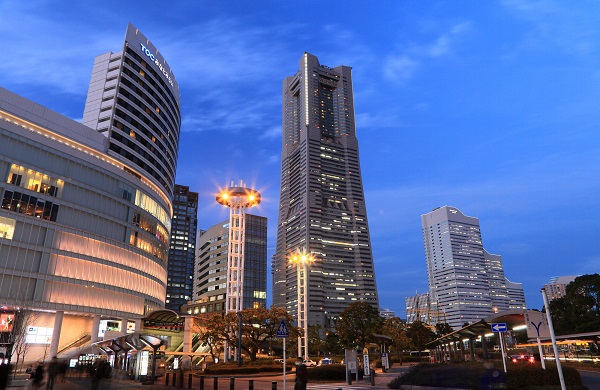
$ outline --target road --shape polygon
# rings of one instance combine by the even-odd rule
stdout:
[[[577,370],[579,371],[582,378],[583,384],[591,390],[595,390],[600,389],[600,372],[595,371]]]
[[[387,373],[377,372],[375,386],[371,386],[370,382],[364,381],[354,381],[351,386],[343,382],[312,382],[306,387],[310,390],[382,390],[387,389],[387,383],[404,371],[409,368],[406,366],[392,368]],[[286,375],[286,389],[283,388],[283,378],[281,374],[269,376],[255,376],[235,377],[233,390],[248,390],[252,380],[254,390],[293,390],[295,374]],[[120,379],[114,378],[101,382],[98,390],[123,390],[128,389],[151,390],[159,390],[181,388],[187,389],[189,376],[185,375],[182,388],[178,382],[174,387],[171,375],[167,386],[165,377],[161,377],[152,385],[146,385],[126,379]],[[64,382],[57,381],[53,390],[76,390],[91,389],[92,385],[89,378],[67,377]],[[214,377],[207,375],[204,379],[204,390],[231,390],[231,377],[222,376],[217,378],[217,387],[214,386]],[[193,376],[191,388],[197,390],[201,388],[200,378]],[[26,388],[27,382],[16,382],[8,389]]]

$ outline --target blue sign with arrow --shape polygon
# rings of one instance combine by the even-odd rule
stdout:
[[[492,323],[491,326],[492,332],[496,332],[494,333],[501,332],[505,332],[507,331],[507,327],[506,323]]]
[[[276,337],[279,338],[288,338],[289,336],[289,329],[286,325],[283,319],[282,319],[280,324],[276,332]]]

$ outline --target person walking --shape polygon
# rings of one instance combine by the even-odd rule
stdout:
[[[308,370],[306,366],[303,362],[301,358],[298,358],[296,365],[296,376],[295,381],[294,390],[307,390],[308,374]]]
[[[40,362],[36,368],[34,373],[32,385],[34,389],[39,389],[41,386],[43,382],[44,374],[44,368],[42,363]]]
[[[59,370],[59,364],[56,356],[54,356],[48,365],[48,379],[46,385],[46,390],[53,390],[54,383]]]

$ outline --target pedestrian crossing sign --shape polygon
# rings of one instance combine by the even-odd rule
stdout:
[[[280,324],[276,332],[276,337],[279,338],[288,338],[289,336],[289,329],[286,325],[283,319],[282,319]]]

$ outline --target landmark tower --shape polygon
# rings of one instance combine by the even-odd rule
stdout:
[[[320,64],[314,55],[305,52],[300,60],[298,73],[283,80],[282,154],[281,181],[276,252],[273,258],[273,304],[292,313],[298,313],[298,284],[297,271],[290,261],[295,253],[304,253],[315,258],[306,275],[308,285],[306,301],[308,308],[308,325],[320,324],[324,329],[334,329],[339,315],[351,302],[364,301],[379,309],[374,268],[361,173],[355,125],[351,68],[346,66],[331,68]]]

